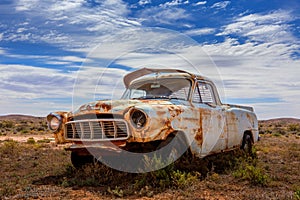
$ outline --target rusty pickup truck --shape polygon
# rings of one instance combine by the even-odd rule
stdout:
[[[131,152],[135,154],[154,152],[163,150],[166,156],[171,157],[175,155],[174,161],[188,150],[191,155],[201,158],[214,154],[239,148],[249,150],[258,139],[258,122],[252,107],[224,104],[220,100],[216,87],[212,81],[205,77],[176,69],[159,69],[143,68],[123,76],[126,90],[120,100],[101,100],[88,103],[81,106],[74,112],[52,112],[47,117],[48,127],[54,134],[57,143],[71,143],[68,148],[71,152],[71,160],[74,167],[79,167],[102,156],[112,157],[123,152]]]

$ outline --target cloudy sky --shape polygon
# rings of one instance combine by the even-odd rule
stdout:
[[[138,68],[151,66],[184,69],[205,75],[216,81],[224,102],[254,106],[259,119],[282,117],[300,117],[300,2],[296,0],[283,1],[279,0],[200,1],[196,0],[130,0],[126,1],[118,0],[47,0],[43,1],[33,0],[1,0],[0,5],[0,115],[17,113],[44,116],[54,110],[71,110],[82,102],[98,99],[118,98],[123,92],[122,77],[128,72]]]

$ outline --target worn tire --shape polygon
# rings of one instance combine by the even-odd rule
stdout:
[[[242,145],[241,144],[241,149],[245,151],[245,153],[251,155],[252,153],[252,149],[253,145],[251,137],[249,134],[245,134],[243,138]]]
[[[71,152],[71,161],[73,166],[77,169],[81,168],[85,165],[89,164],[94,163],[94,157],[91,155],[80,155],[76,152]]]

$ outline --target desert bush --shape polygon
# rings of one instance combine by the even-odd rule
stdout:
[[[164,189],[169,187],[171,184],[171,171],[173,171],[174,166],[175,165],[171,164],[163,168],[158,170],[140,174],[138,177],[135,181],[135,187],[136,189],[140,189],[146,186],[156,187]],[[149,157],[145,157],[144,159],[144,163],[146,168],[149,167],[148,169],[159,168],[160,168],[165,165],[161,158],[155,156],[153,157],[155,158],[151,159]]]
[[[281,134],[277,132],[278,133],[274,133],[273,136],[278,137],[282,136],[282,134]]]
[[[252,185],[259,186],[267,186],[269,182],[269,177],[265,174],[261,168],[257,166],[257,159],[249,159],[249,158],[245,160],[241,160],[241,162],[238,168],[233,172],[233,176],[237,178],[241,178],[242,180],[246,180],[250,182]]]
[[[46,138],[46,139],[37,140],[38,143],[50,143],[51,141],[51,140]]]
[[[109,193],[115,196],[119,197],[123,197],[124,195],[124,191],[119,187],[117,186],[113,189],[112,190],[109,186],[107,190],[108,192]]]
[[[4,142],[0,147],[0,157],[5,156],[17,156],[19,152],[18,147],[18,143],[16,141],[12,140],[8,140]]]
[[[296,132],[300,132],[300,125],[296,123],[292,124],[289,124],[287,128],[289,130],[287,131]]]
[[[299,189],[297,190],[296,190],[294,194],[295,198],[295,199],[300,200],[300,189]]]
[[[27,144],[35,144],[35,139],[31,137],[27,139]]]
[[[173,187],[183,189],[199,180],[200,174],[201,173],[195,172],[187,172],[176,170],[177,171],[173,170],[171,174],[172,185]]]
[[[5,121],[1,121],[0,124],[0,128],[7,129],[8,130],[14,127],[14,123],[15,122],[11,121],[3,120]]]
[[[234,173],[235,178],[236,177],[239,177],[245,180],[249,180],[252,185],[267,186],[269,179],[267,175],[262,172],[262,169],[259,168],[252,165],[246,165],[245,168],[240,169]]]
[[[267,186],[269,182],[269,176],[264,173],[263,169],[258,166],[258,163],[257,150],[255,146],[253,146],[251,152],[251,154],[248,154],[237,157],[236,158],[234,167],[235,169],[232,174],[236,178],[241,178],[242,180],[246,180],[250,182],[250,184],[257,186]]]
[[[10,199],[6,197],[16,194],[15,188],[13,186],[6,184],[2,185],[0,188],[0,199],[2,199],[1,197],[3,197],[3,199],[8,199]]]
[[[274,128],[273,132],[275,136],[284,135],[286,134],[286,131],[282,128]]]
[[[148,186],[150,186],[154,188],[166,189],[167,188],[184,188],[199,179],[201,174],[199,172],[195,171],[188,172],[186,171],[180,170],[176,168],[177,166],[173,163],[161,169],[155,171],[151,171],[147,173],[144,173],[138,176],[136,180],[135,187],[139,189]],[[153,168],[153,166],[159,168],[164,165],[164,161],[159,157],[155,156],[152,160],[145,158],[146,163],[145,164],[145,165]]]

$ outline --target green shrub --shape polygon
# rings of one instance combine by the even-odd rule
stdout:
[[[163,168],[155,171],[151,171],[146,173],[140,174],[137,178],[135,184],[135,188],[139,189],[142,188],[150,186],[154,188],[159,188],[162,190],[168,188],[184,188],[189,185],[191,184],[200,178],[200,173],[196,172],[197,171],[189,172],[183,171],[176,169],[175,165],[173,163]],[[165,165],[161,158],[154,156],[154,157],[151,161],[149,158],[145,158],[145,165],[151,167],[160,168],[160,167]]]
[[[275,137],[279,137],[283,135],[277,132],[273,134]]]
[[[31,137],[27,139],[27,144],[35,144],[35,139]]]
[[[247,163],[248,164],[242,165],[240,166],[238,170],[237,170],[233,173],[234,177],[243,179],[244,180],[248,180],[252,185],[267,186],[267,185],[269,181],[269,177],[265,174],[263,172],[260,168]]]
[[[9,156],[17,156],[19,152],[18,150],[18,146],[16,141],[12,140],[8,140],[4,142],[2,146],[0,146],[0,156],[8,155]]]
[[[0,128],[8,128],[9,129],[14,127],[14,122],[12,121],[5,121],[7,120],[0,122]]]
[[[288,131],[295,132],[300,132],[300,125],[296,123],[292,124],[289,124],[288,127]]]
[[[111,194],[118,197],[123,197],[124,196],[124,192],[120,187],[116,186],[115,189],[110,189],[112,188],[108,187],[107,191]]]
[[[295,194],[295,199],[300,200],[300,189],[299,189],[295,191],[294,196]]]
[[[15,188],[12,186],[5,184],[1,186],[0,189],[0,199],[9,199],[6,197],[16,194]]]
[[[273,132],[275,136],[284,135],[286,134],[286,131],[282,128],[275,128],[273,131]]]
[[[176,171],[172,171],[171,175],[172,185],[172,186],[176,188],[180,188],[182,189],[187,187],[194,183],[199,179],[200,175],[200,173],[194,172],[184,172],[177,170]]]
[[[29,132],[27,129],[22,129],[20,132],[23,134],[25,134]]]
[[[37,140],[38,143],[50,143],[51,140],[49,139],[44,139],[40,140]]]

